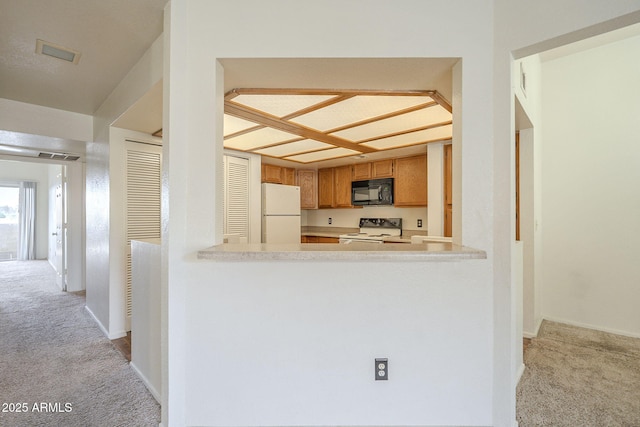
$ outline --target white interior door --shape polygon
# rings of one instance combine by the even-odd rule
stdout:
[[[55,240],[55,248],[52,263],[56,271],[56,283],[64,292],[67,289],[65,253],[66,226],[65,219],[65,200],[64,173],[57,176],[60,179],[55,188],[55,205],[54,209],[55,223],[55,230],[51,233]]]
[[[224,157],[224,197],[223,201],[224,217],[224,235],[234,235],[240,238],[249,239],[250,228],[249,193],[249,159],[226,155]]]
[[[131,240],[139,240],[160,238],[161,232],[161,155],[162,147],[141,143],[127,142],[126,149],[126,331],[131,330],[132,301],[131,264]]]

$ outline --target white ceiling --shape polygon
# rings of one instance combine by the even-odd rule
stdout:
[[[0,0],[0,97],[12,100],[90,115],[94,113],[163,30],[163,9],[168,0]],[[58,59],[35,53],[37,38],[80,52],[81,56],[77,65]]]

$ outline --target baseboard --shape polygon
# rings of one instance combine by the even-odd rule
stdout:
[[[525,370],[525,366],[524,363],[522,363],[519,368],[517,373],[517,377],[516,384],[518,384],[521,379],[522,376]]]
[[[553,321],[551,322],[561,323],[569,325],[597,331],[619,335],[634,338],[640,338],[640,333],[637,333],[619,330],[611,328],[602,327],[589,324],[562,319],[549,316],[544,316],[544,320]]]
[[[542,317],[538,322],[535,328],[535,332],[523,331],[523,337],[533,339],[531,338],[536,338],[539,332],[541,326],[544,319]]]
[[[87,305],[85,305],[85,309],[90,315],[103,333],[107,338],[111,340],[121,338],[126,336],[127,335],[126,331],[121,331],[110,334],[99,319],[97,317],[91,310]]]
[[[159,404],[161,404],[161,397],[157,390],[156,389],[146,377],[136,366],[134,362],[130,362],[130,366],[138,376],[143,382],[149,391]]]

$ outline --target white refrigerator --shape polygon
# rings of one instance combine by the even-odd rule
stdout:
[[[300,243],[301,239],[300,198],[300,187],[296,186],[285,185],[266,183],[262,183],[262,243]]]

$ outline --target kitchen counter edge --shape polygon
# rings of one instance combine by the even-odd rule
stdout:
[[[342,261],[459,261],[477,259],[486,259],[486,251],[456,245],[449,243],[435,243],[396,245],[378,245],[367,243],[337,244],[256,244],[221,244],[199,251],[197,256],[200,260],[223,261],[270,261],[274,260],[297,261],[313,260]]]

